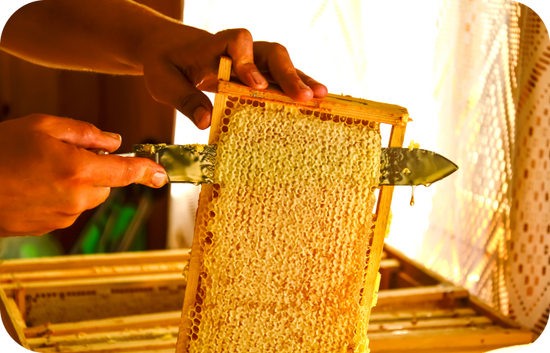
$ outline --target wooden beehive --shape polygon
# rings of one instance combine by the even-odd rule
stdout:
[[[115,254],[117,255],[89,255],[67,256],[26,260],[5,260],[0,266],[0,294],[2,301],[3,316],[9,318],[5,323],[6,328],[15,340],[26,348],[35,348],[31,339],[49,335],[51,325],[64,327],[84,332],[71,323],[82,321],[91,322],[122,316],[152,314],[180,309],[184,294],[186,280],[182,273],[188,262],[190,250],[172,250]]]
[[[178,334],[185,281],[181,271],[188,263],[188,250],[103,255],[71,256],[31,260],[9,260],[0,265],[0,308],[3,312],[4,325],[17,342],[35,352],[151,352],[174,353]],[[468,352],[472,353],[532,342],[532,333],[482,303],[461,287],[455,286],[386,245],[380,267],[382,278],[377,305],[370,314],[369,335],[371,351],[387,353],[410,352]],[[63,307],[63,311],[79,311],[82,316],[76,320],[68,318],[52,323],[48,317],[38,321],[27,316],[37,307],[44,305],[48,295],[72,292],[104,292],[103,296],[80,296],[81,301],[73,301]],[[121,301],[116,296],[122,297],[134,309],[116,313]],[[96,314],[83,314],[83,309],[90,303],[94,304],[95,312],[104,312],[100,319]],[[148,293],[147,297],[139,297],[140,293]],[[34,303],[33,298],[41,298]]]
[[[398,106],[368,101],[347,96],[330,95],[321,99],[314,99],[306,103],[297,103],[282,93],[275,90],[257,90],[229,81],[232,61],[223,57],[220,63],[218,89],[215,99],[209,144],[219,143],[222,135],[232,128],[227,124],[234,119],[232,109],[237,105],[262,108],[270,105],[277,107],[290,107],[305,116],[315,117],[321,121],[338,124],[346,125],[352,128],[354,124],[374,127],[378,128],[379,124],[390,124],[392,128],[389,147],[402,147],[406,125],[408,121],[408,114],[406,109]],[[208,301],[207,281],[216,282],[205,266],[205,251],[212,243],[212,232],[207,230],[208,223],[217,216],[215,212],[209,211],[209,206],[221,191],[218,185],[203,185],[198,208],[188,281],[182,315],[182,320],[177,348],[177,352],[187,352],[192,341],[199,339],[198,333],[203,321],[202,317],[208,317],[202,306],[209,308],[214,300]],[[380,190],[374,216],[375,226],[368,244],[363,248],[365,252],[360,270],[365,267],[361,290],[356,301],[366,315],[366,323],[370,312],[370,307],[376,303],[378,271],[383,245],[393,190],[392,186],[383,186]],[[349,343],[348,347],[355,346],[360,353],[366,349],[366,339],[363,332],[361,342]],[[233,324],[233,332],[238,331],[239,322]],[[356,331],[366,330],[364,323],[360,328],[356,327]],[[379,158],[379,152],[371,158]],[[302,342],[309,338],[297,338]],[[310,234],[314,239],[319,234]],[[270,328],[271,332],[278,330]],[[350,341],[348,336],[344,341]]]
[[[382,276],[378,303],[370,317],[369,330],[370,347],[372,352],[390,353],[407,352],[445,353],[478,352],[485,352],[500,348],[531,343],[535,339],[532,332],[489,306],[476,297],[469,294],[467,290],[450,282],[441,276],[410,259],[393,247],[385,244],[380,269]]]

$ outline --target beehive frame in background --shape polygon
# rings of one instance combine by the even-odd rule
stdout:
[[[50,258],[20,259],[0,261],[0,307],[5,328],[15,341],[24,347],[36,351],[52,348],[51,344],[37,343],[35,339],[40,338],[58,340],[53,349],[57,351],[60,345],[73,345],[76,334],[86,331],[93,334],[118,327],[125,330],[132,327],[132,323],[109,318],[136,315],[161,313],[154,326],[168,325],[170,322],[163,313],[176,310],[179,314],[187,280],[181,274],[189,259],[189,249],[124,253],[59,256]],[[62,338],[54,336],[66,330],[72,332]],[[106,343],[110,339],[105,335],[99,342]],[[60,330],[52,335],[51,325]],[[175,331],[172,349],[175,345]]]
[[[0,305],[5,327],[19,344],[33,351],[46,353],[65,351],[85,353],[98,352],[110,353],[139,352],[174,353],[179,329],[183,291],[186,281],[180,274],[187,264],[189,251],[188,249],[76,256],[77,255],[23,260],[8,260],[0,264]],[[377,304],[371,313],[369,327],[369,345],[372,350],[380,353],[427,352],[459,352],[482,353],[493,349],[532,342],[532,333],[481,302],[462,288],[456,286],[411,260],[386,244],[380,265],[382,280]],[[58,297],[64,291],[79,292],[101,291],[103,296],[93,295],[79,296],[82,300],[65,307],[65,311],[79,311],[90,303],[96,305],[96,312],[120,306],[120,295],[134,308],[131,312],[106,315],[104,319],[93,319],[95,312],[88,312],[75,321],[50,322],[50,316],[34,324],[28,319],[37,306],[49,306],[48,296],[55,292]],[[144,313],[161,302],[171,305],[170,311]],[[145,290],[152,295],[144,303],[139,297]],[[61,312],[62,307],[52,308]]]
[[[239,100],[255,106],[264,106],[268,103],[297,107],[304,114],[309,115],[313,114],[321,119],[332,119],[343,123],[352,124],[374,125],[383,123],[392,125],[389,147],[402,147],[406,125],[409,120],[407,110],[398,106],[368,101],[347,96],[329,95],[322,99],[314,99],[306,103],[297,103],[282,93],[272,90],[257,90],[229,81],[231,69],[231,60],[227,58],[221,58],[218,79],[218,88],[214,104],[209,142],[211,144],[217,143],[220,137],[220,132],[223,127],[224,112],[227,108],[226,104]],[[362,292],[362,303],[376,303],[375,283],[377,282],[378,270],[383,247],[393,190],[393,186],[383,186],[380,191],[373,220],[376,225],[371,241],[365,281],[372,289]],[[199,226],[196,226],[190,262],[190,269],[182,314],[176,352],[187,352],[194,323],[188,318],[190,311],[194,309],[197,304],[203,255],[203,251],[200,236]],[[201,205],[206,205],[214,190],[215,185],[202,185],[196,224],[201,224],[203,220],[201,214],[202,209]],[[370,314],[371,306],[367,305],[367,320]]]

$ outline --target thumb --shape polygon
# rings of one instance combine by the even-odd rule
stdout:
[[[198,89],[191,84],[184,74],[174,66],[168,63],[162,63],[148,66],[144,66],[144,76],[147,87],[150,93],[154,99],[160,102],[177,108],[180,112],[186,116],[200,129],[205,129],[209,127],[211,120],[212,104],[209,98]]]
[[[86,150],[90,158],[87,163],[94,172],[95,186],[106,187],[121,187],[135,183],[157,188],[161,187],[169,181],[166,173],[162,166],[146,158],[130,157],[122,157],[114,155],[97,155]]]

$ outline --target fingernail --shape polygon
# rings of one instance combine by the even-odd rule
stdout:
[[[263,77],[259,71],[254,70],[254,71],[251,72],[251,75],[255,83],[259,85],[263,85],[266,82],[264,77]]]
[[[298,86],[301,88],[299,89],[307,90],[311,90],[311,88],[304,83],[304,82],[300,80],[299,82],[298,80]]]
[[[158,172],[154,174],[152,180],[152,184],[157,187],[161,187],[162,186],[168,181],[167,176],[165,173]]]
[[[103,131],[102,131],[104,135],[105,135],[111,138],[116,139],[120,141],[121,141],[121,135],[114,133]]]
[[[210,114],[207,109],[202,106],[199,106],[194,112],[193,117],[195,122],[197,126],[201,125],[201,122],[204,120],[209,118],[210,116]]]

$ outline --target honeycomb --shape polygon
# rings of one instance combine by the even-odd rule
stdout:
[[[368,352],[367,326],[368,314],[372,304],[362,300],[364,291],[373,291],[376,284],[365,284],[369,261],[368,255],[374,227],[372,210],[375,203],[374,191],[379,179],[381,141],[378,123],[303,109],[294,106],[228,96],[226,100],[220,130],[215,185],[203,189],[197,216],[196,235],[199,239],[202,258],[196,301],[186,316],[193,322],[189,334],[187,352]]]

